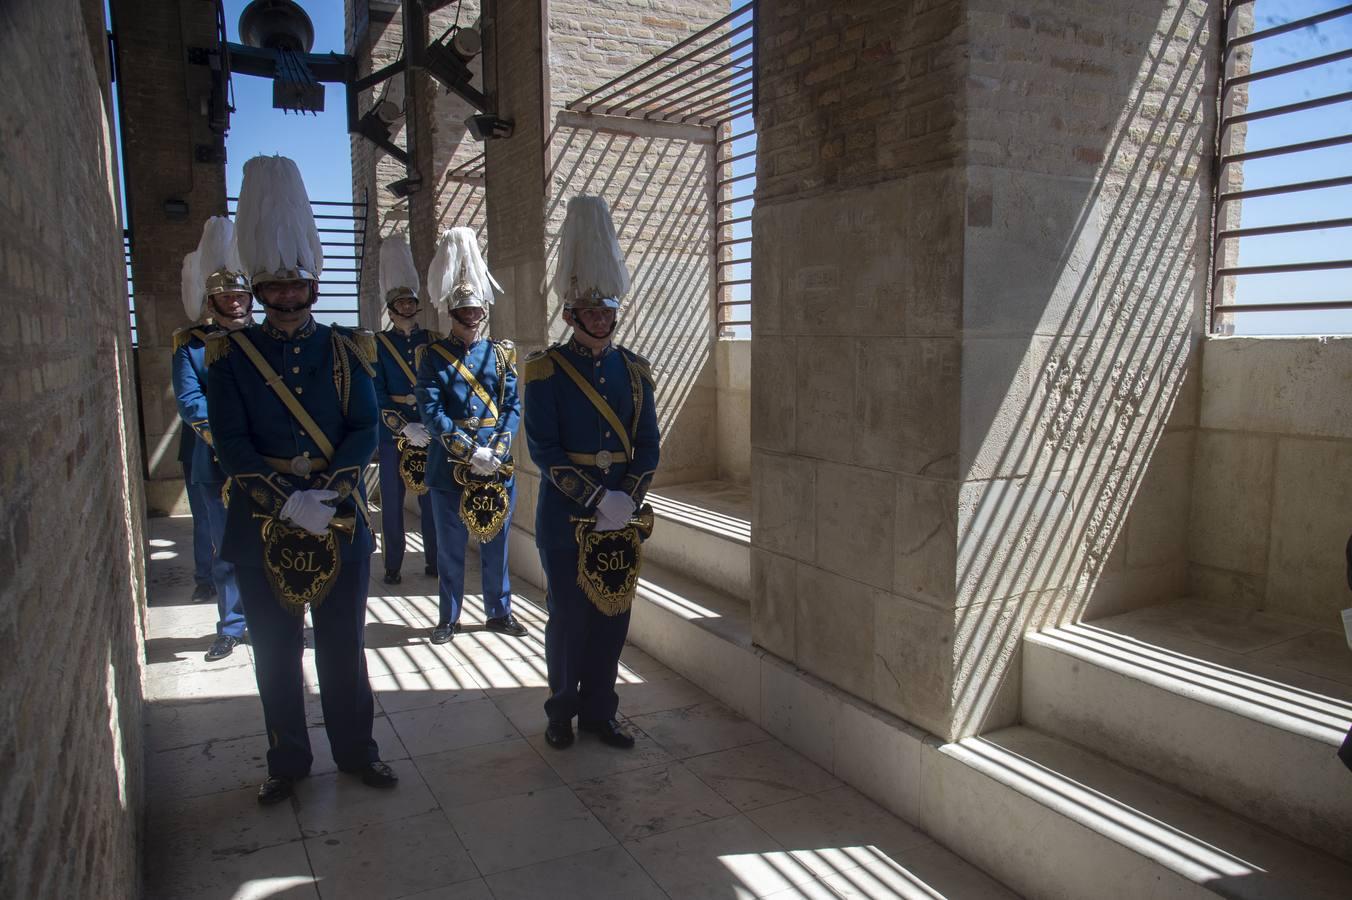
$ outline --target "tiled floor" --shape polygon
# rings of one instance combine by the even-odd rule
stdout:
[[[403,584],[393,590],[373,579],[367,629],[368,662],[377,699],[376,739],[402,780],[394,791],[376,791],[336,772],[327,747],[312,669],[307,660],[315,766],[291,802],[261,809],[255,802],[266,746],[248,646],[215,665],[201,660],[214,632],[215,604],[192,605],[188,519],[153,520],[147,642],[147,894],[153,898],[439,898],[812,898],[1011,897],[1002,887],[635,648],[627,648],[621,675],[621,705],[639,742],[632,752],[615,751],[582,734],[576,746],[559,753],[544,745],[543,597],[519,584],[514,608],[531,633],[521,640],[483,633],[474,596],[466,606],[466,631],[447,646],[433,647],[425,639],[436,615],[435,581],[422,575],[421,557],[411,549]]]

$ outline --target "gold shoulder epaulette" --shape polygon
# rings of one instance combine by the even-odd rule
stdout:
[[[195,326],[189,325],[177,329],[173,334],[173,349],[176,352],[184,346],[189,343],[192,337],[192,332]]]
[[[369,364],[374,365],[377,360],[377,343],[373,332],[363,328],[350,329],[351,336]]]
[[[624,354],[629,361],[641,375],[651,386],[655,387],[655,380],[650,362],[640,354],[626,348],[622,348]]]
[[[224,358],[228,355],[230,347],[230,332],[222,330],[209,336],[206,341],[204,355],[204,363],[208,368],[218,360]]]
[[[494,342],[501,348],[508,365],[513,367],[517,366],[518,356],[515,344],[510,340],[502,339]]]
[[[429,336],[428,344],[441,340],[446,336],[439,331],[432,329],[426,329]]]
[[[522,369],[522,377],[524,385],[534,381],[546,379],[552,376],[555,370],[555,364],[548,354],[548,350],[541,350],[529,355],[524,362]]]

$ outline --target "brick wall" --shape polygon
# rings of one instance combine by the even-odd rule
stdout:
[[[183,505],[183,485],[177,455],[181,427],[171,385],[172,333],[188,323],[181,302],[181,266],[183,257],[196,248],[206,218],[226,214],[224,162],[198,160],[196,149],[223,151],[223,137],[211,131],[203,102],[210,92],[209,67],[187,63],[187,48],[212,45],[216,18],[210,4],[190,2],[144,4],[127,0],[112,0],[113,27],[117,30],[128,219],[131,236],[137,324],[137,368],[148,476],[147,492],[152,514],[164,514]],[[172,212],[168,204],[186,204],[186,214]]]
[[[12,0],[0,7],[0,82],[10,126],[0,130],[0,293],[6,326],[0,333],[0,364],[9,375],[0,389],[0,492],[0,761],[0,897],[133,897],[139,895],[139,842],[142,801],[141,684],[143,577],[142,494],[120,232],[102,3],[95,0]]]

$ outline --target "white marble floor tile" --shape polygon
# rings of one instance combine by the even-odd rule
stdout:
[[[443,812],[436,812],[306,839],[305,845],[313,866],[323,900],[390,900],[472,879],[479,875]]]
[[[839,780],[804,757],[775,740],[766,740],[761,742],[684,760],[686,767],[733,805],[743,811],[777,803],[805,795],[835,788],[842,784]]]
[[[538,791],[449,809],[447,814],[479,870],[484,876],[613,844],[614,839],[566,786]]]
[[[507,718],[501,714],[491,700],[484,698],[445,706],[414,709],[392,714],[389,718],[411,756],[423,756],[448,750],[520,737]]]
[[[672,761],[672,756],[641,732],[634,733],[635,747],[629,750],[616,749],[602,744],[595,736],[582,732],[577,732],[577,740],[571,747],[561,750],[552,749],[545,741],[542,732],[527,737],[531,744],[550,767],[554,769],[565,782],[572,783]]]
[[[146,897],[150,900],[181,900],[186,897],[195,900],[314,900],[319,897],[305,846],[299,840],[251,851],[179,858],[174,865],[146,869]]]
[[[226,740],[253,735],[262,735],[265,731],[262,706],[257,696],[195,698],[179,700],[161,700],[146,704],[147,721],[146,736],[148,750],[152,752],[201,744],[211,740]]]
[[[581,800],[619,841],[635,840],[701,822],[733,815],[736,810],[680,764],[672,763],[615,774],[573,784],[573,789]]]
[[[558,775],[540,757],[537,751],[523,739],[511,739],[494,743],[444,751],[440,753],[418,757],[415,763],[429,789],[444,808],[458,807],[492,799],[556,787],[563,784]]]
[[[675,757],[682,758],[714,752],[765,740],[770,737],[758,727],[727,707],[717,702],[708,702],[686,707],[630,717],[630,722],[640,728]]]
[[[731,897],[763,897],[817,880],[815,873],[795,861],[779,844],[744,815],[737,815],[675,830],[642,840],[626,842],[624,847],[671,897],[686,900],[726,900]]]
[[[378,746],[378,751],[381,759],[386,762],[408,758],[409,754],[386,716],[377,715],[373,722],[372,735]],[[308,733],[313,758],[311,774],[318,775],[337,771],[337,766],[333,758],[326,731],[322,725],[309,728]]]
[[[664,900],[667,896],[622,847],[611,846],[533,865],[490,876],[487,880],[495,900],[537,900],[542,897],[554,900],[596,900],[601,897],[628,900]]]
[[[1017,896],[972,865],[933,841],[907,850],[890,859],[879,854],[863,865],[823,879],[839,896],[848,900],[876,900],[880,898],[901,898],[905,900],[933,900],[937,897],[969,900],[1018,900]]]
[[[430,670],[371,677],[370,682],[378,703],[387,714],[418,708],[449,705],[470,700],[482,699],[484,695],[479,683],[471,670],[465,667],[439,667]]]
[[[309,837],[407,818],[437,810],[439,805],[411,760],[405,759],[389,762],[401,781],[391,789],[379,789],[366,786],[358,777],[337,772],[310,777],[297,784],[295,796],[296,813],[304,836]]]
[[[908,849],[926,843],[930,840],[925,834],[892,815],[851,788],[843,786],[832,790],[749,811],[748,817],[781,844],[797,860],[823,878],[882,857],[892,858]]]

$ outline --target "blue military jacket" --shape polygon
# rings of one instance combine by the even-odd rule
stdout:
[[[453,476],[454,464],[468,462],[477,447],[489,446],[500,460],[510,461],[513,435],[520,422],[521,409],[517,386],[515,346],[509,341],[478,340],[468,347],[460,340],[452,336],[429,345],[423,353],[415,392],[422,421],[434,440],[429,449],[426,482],[429,487],[451,491],[460,489]],[[472,375],[496,408],[496,416],[489,405],[471,386],[460,369],[443,354],[448,352]]]
[[[320,469],[324,455],[314,438],[298,423],[243,349],[225,332],[212,337],[207,345],[209,423],[222,469],[232,478],[222,558],[239,565],[262,566],[261,524],[265,518],[278,516],[287,498],[297,489],[330,489],[339,492],[336,516],[355,519],[352,536],[338,541],[343,560],[371,553],[372,546],[362,474],[377,446],[379,422],[373,379],[374,342],[371,333],[316,324],[312,319],[289,337],[265,322],[239,332],[257,349],[278,376],[283,387],[298,399],[334,447],[334,456],[323,469],[304,478],[290,473],[289,461],[296,456],[309,456]]]
[[[175,332],[171,374],[178,413],[184,424],[180,459],[186,453],[191,454],[191,482],[217,484],[224,482],[226,478],[217,461],[208,422],[204,355],[206,343],[210,336],[224,329],[214,324],[187,326]]]
[[[420,422],[414,391],[419,363],[427,345],[441,339],[441,334],[418,327],[408,336],[393,327],[377,335],[377,360],[375,366],[375,389],[380,410],[382,442],[393,442],[407,424]]]
[[[529,356],[523,367],[526,440],[533,460],[541,472],[542,486],[537,504],[536,539],[540,548],[559,549],[575,546],[575,525],[570,518],[592,516],[602,488],[626,491],[637,505],[642,502],[658,465],[660,440],[654,397],[654,382],[649,363],[636,353],[611,345],[597,355],[573,340]],[[570,376],[555,362],[550,353],[559,353],[607,402],[629,433],[634,457],[626,462],[623,440]],[[595,454],[604,449],[613,455],[613,464],[605,472],[594,463]]]

